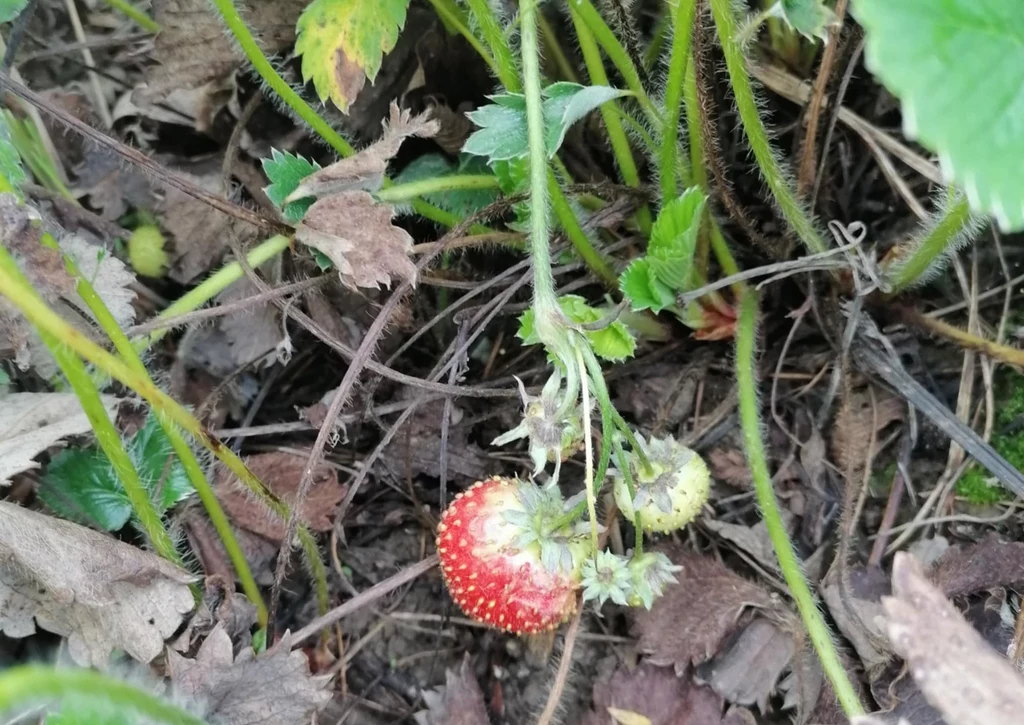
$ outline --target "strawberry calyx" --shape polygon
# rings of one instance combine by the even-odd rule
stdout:
[[[665,585],[678,582],[674,574],[684,568],[675,564],[662,552],[646,552],[632,558],[629,563],[628,568],[631,581],[631,591],[627,601],[629,605],[635,607],[643,606],[649,611],[653,605],[654,600],[663,594]]]
[[[695,518],[708,498],[710,490],[710,471],[701,457],[694,451],[670,437],[645,439],[638,435],[637,440],[646,460],[646,465],[637,454],[628,457],[634,491],[631,493],[622,471],[614,471],[614,495],[619,508],[628,519],[637,518],[644,529],[667,533],[682,528]]]
[[[443,514],[438,529],[437,545],[443,575],[448,589],[460,609],[473,619],[516,634],[529,634],[551,630],[569,618],[576,610],[576,595],[581,585],[581,569],[590,552],[589,541],[578,524],[557,525],[568,509],[556,487],[541,488],[530,482],[493,476],[459,494]]]

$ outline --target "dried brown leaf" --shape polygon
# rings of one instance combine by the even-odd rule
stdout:
[[[286,524],[271,513],[251,495],[229,470],[218,466],[214,488],[217,498],[238,527],[279,543],[285,538]],[[333,525],[333,519],[347,490],[339,483],[336,470],[322,462],[314,473],[313,484],[302,506],[301,519],[315,531],[329,531]],[[249,468],[274,493],[291,506],[295,498],[305,465],[305,457],[281,452],[252,455],[245,461]]]
[[[77,181],[76,187],[89,198],[90,205],[99,210],[103,218],[109,220],[119,219],[128,211],[130,206],[147,209],[153,207],[153,190],[148,176],[136,167],[124,163],[110,150],[90,145],[85,151],[84,160],[75,170]]]
[[[194,659],[186,659],[169,648],[166,653],[173,688],[176,696],[198,705],[204,709],[200,715],[204,720],[222,725],[297,725],[310,722],[316,712],[325,706],[332,696],[327,687],[333,676],[311,676],[307,658],[301,649],[293,651],[288,633],[272,648],[258,655],[247,647],[235,658],[231,639],[219,623],[203,643]]]
[[[331,259],[343,283],[350,287],[379,288],[381,284],[390,287],[393,277],[408,280],[415,284],[417,269],[408,256],[412,247],[412,238],[405,230],[392,224],[394,211],[390,205],[376,203],[369,193],[362,191],[348,191],[318,200],[309,209],[296,231],[295,237],[303,243],[318,250]]]
[[[307,176],[285,200],[292,201],[307,197],[323,197],[349,191],[375,191],[380,189],[387,167],[387,162],[397,153],[404,139],[414,136],[428,138],[434,136],[441,126],[429,113],[412,116],[409,110],[400,109],[396,102],[391,102],[389,120],[383,124],[383,133],[380,139],[351,157],[344,158]]]
[[[752,478],[743,451],[736,448],[715,448],[710,451],[706,457],[712,476],[716,480],[738,489],[745,490],[750,490],[752,485]]]
[[[728,702],[743,705],[757,705],[761,712],[766,712],[769,698],[778,688],[781,676],[791,662],[795,645],[792,635],[764,618],[755,618],[729,646],[709,663],[706,674],[702,673],[710,686]]]
[[[490,725],[484,697],[470,665],[470,658],[467,654],[457,669],[447,669],[445,686],[436,690],[423,692],[423,698],[429,710],[415,714],[417,725]]]
[[[68,637],[69,654],[76,663],[104,668],[112,651],[119,648],[141,662],[149,662],[162,651],[165,640],[173,634],[195,603],[188,585],[195,577],[157,556],[80,525],[34,512],[8,502],[0,502],[0,631],[12,638],[31,636],[37,627]]]
[[[980,591],[997,587],[1017,585],[1024,582],[1024,542],[1008,542],[1001,539],[994,532],[978,542],[950,549],[939,559],[932,573],[932,580],[947,597],[954,598]]]
[[[33,459],[40,453],[67,437],[91,432],[92,427],[76,395],[69,393],[13,393],[0,398],[0,486],[8,485],[12,475],[40,467]],[[120,400],[113,396],[100,396],[108,416],[114,416]]]
[[[752,526],[719,521],[714,519],[706,519],[702,522],[709,529],[736,546],[751,557],[768,572],[781,574],[777,557],[766,526],[763,520],[758,522]],[[786,529],[792,534],[793,526],[796,519],[794,515],[786,509],[780,511]]]
[[[277,361],[287,364],[292,350],[290,337],[281,324],[278,308],[268,301],[220,318],[220,329],[224,332],[231,347],[231,353],[236,367],[259,363],[270,364]],[[217,297],[217,302],[223,304],[241,300],[259,293],[258,289],[246,276],[229,287]]]
[[[157,22],[162,26],[155,42],[155,56],[160,63],[149,72],[148,87],[142,97],[149,99],[158,99],[177,89],[192,89],[220,82],[235,71],[244,57],[226,33],[223,24],[210,3],[203,0],[155,0],[153,4]],[[238,4],[240,13],[264,51],[270,54],[281,52],[294,42],[296,22],[306,3],[301,0],[259,0],[255,2]]]
[[[648,654],[653,665],[674,665],[679,671],[707,660],[718,652],[723,640],[742,625],[752,609],[780,616],[782,612],[779,601],[760,586],[736,574],[715,558],[704,556],[670,545],[664,551],[674,563],[684,568],[676,573],[677,583],[668,585],[663,596],[657,600],[651,610],[635,610],[633,628],[638,636],[638,649]]]
[[[414,477],[420,475],[436,478],[440,476],[440,464],[441,446],[440,432],[444,406],[444,401],[435,401],[420,405],[389,444],[382,458],[384,464],[394,477],[403,480],[409,475]],[[485,477],[492,466],[483,449],[469,441],[470,429],[458,425],[464,416],[464,410],[453,404],[449,431],[447,456],[449,477],[472,481]]]
[[[949,725],[1011,725],[1020,721],[1020,713],[1024,706],[1024,679],[1004,657],[994,651],[935,586],[928,580],[921,564],[901,551],[894,559],[892,581],[894,596],[883,599],[888,634],[894,648],[907,661],[911,674],[930,704],[938,709]]]
[[[833,457],[841,471],[856,470],[863,466],[869,442],[873,431],[877,434],[890,424],[903,419],[905,405],[902,399],[876,388],[875,393],[875,410],[873,411],[870,395],[865,391],[855,391],[841,408],[836,418],[832,433],[831,450]]]
[[[849,585],[845,602],[838,578],[832,576],[820,589],[821,596],[841,633],[853,646],[869,674],[875,674],[890,661],[891,655],[885,646],[886,641],[877,617],[883,613],[881,599],[890,592],[889,583],[883,572],[876,568],[866,568],[857,566],[850,569],[848,573]]]
[[[632,716],[634,722],[644,722],[636,718],[643,718],[652,725],[723,725],[723,703],[721,698],[708,687],[699,686],[684,678],[677,676],[671,668],[660,668],[644,664],[631,670],[620,666],[608,679],[602,678],[593,685],[593,709],[584,719],[584,725],[620,725]]]

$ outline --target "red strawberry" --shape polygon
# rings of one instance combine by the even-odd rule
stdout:
[[[548,530],[567,508],[556,488],[542,489],[531,483],[499,477],[492,477],[459,494],[442,516],[438,529],[437,547],[446,584],[454,600],[467,615],[476,620],[516,634],[531,634],[555,629],[575,612],[577,592],[581,585],[581,567],[589,546],[585,537],[576,535],[570,525],[552,533]]]

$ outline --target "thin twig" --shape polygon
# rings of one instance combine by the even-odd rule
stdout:
[[[568,678],[572,660],[572,656],[579,631],[583,608],[578,605],[576,613],[571,621],[566,634],[558,670],[544,710],[537,721],[537,725],[550,725],[557,711]]]

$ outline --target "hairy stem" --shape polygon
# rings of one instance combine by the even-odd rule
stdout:
[[[629,460],[620,442],[615,439],[614,447],[617,464],[626,484],[631,500],[635,498],[636,492]],[[639,517],[639,512],[635,509],[633,524],[635,532],[634,542],[634,557],[638,557],[642,555],[643,547],[643,531]]]
[[[121,709],[134,711],[149,720],[170,725],[205,725],[202,720],[174,706],[131,684],[88,669],[65,669],[34,665],[23,665],[9,669],[0,676],[0,713],[11,711],[16,707],[48,698],[78,696],[104,700]]]
[[[740,414],[746,457],[752,476],[758,501],[779,565],[823,668],[846,715],[851,718],[865,713],[856,691],[843,666],[828,629],[804,575],[783,522],[767,465],[764,448],[755,377],[755,336],[757,309],[757,295],[748,289],[741,299],[736,341],[736,371]]]
[[[640,180],[632,150],[622,125],[615,100],[601,105],[600,110],[621,175],[626,184],[635,188],[639,188]],[[572,18],[591,84],[608,86],[610,83],[601,58],[600,52],[592,34],[582,21],[572,2],[568,5]],[[652,224],[651,211],[645,203],[637,212],[637,222],[642,234],[649,236]],[[673,158],[672,177],[675,178]]]
[[[484,38],[488,45],[495,60],[495,71],[498,78],[507,91],[514,93],[521,92],[522,87],[511,49],[505,37],[501,22],[494,13],[489,0],[466,0],[468,5]],[[531,0],[526,0],[525,4],[529,4]]]
[[[679,193],[677,181],[678,135],[687,66],[692,64],[690,60],[694,20],[696,11],[696,0],[678,0],[674,7],[670,4],[666,11],[672,16],[672,43],[667,80],[665,89],[664,112],[665,122],[658,159],[659,175],[663,204],[675,199]],[[688,169],[689,173],[683,179],[684,184],[689,185],[689,175],[697,172]]]
[[[583,428],[585,455],[585,479],[586,503],[588,511],[593,549],[595,557],[598,550],[598,526],[594,480],[593,459],[593,445],[591,429],[589,382],[589,376],[586,370],[582,350],[583,345],[575,345],[575,351],[577,368],[580,374],[581,390],[581,397],[583,412]]]
[[[493,189],[499,188],[497,176],[484,174],[478,175],[467,175],[452,175],[428,178],[401,184],[397,184],[381,190],[375,194],[379,200],[391,203],[404,202],[426,194],[470,190]]]
[[[731,0],[710,0],[711,7],[718,37],[722,47],[730,80],[743,128],[760,171],[775,200],[782,215],[797,236],[812,253],[826,252],[828,245],[805,210],[799,202],[772,148],[763,122],[761,118],[745,63],[743,48],[737,38],[737,26]]]
[[[470,45],[484,61],[495,75],[500,77],[499,67],[494,59],[481,42],[465,23],[459,7],[451,0],[430,0],[435,11],[445,24],[463,36]]]
[[[1024,367],[1024,350],[980,337],[967,331],[938,319],[926,315],[915,309],[907,309],[902,312],[901,316],[905,322],[952,341],[967,349],[975,350],[995,360],[1019,367]]]
[[[161,390],[145,375],[140,375],[124,362],[91,341],[86,336],[51,309],[31,287],[8,270],[14,262],[5,248],[0,247],[0,294],[9,299],[41,334],[47,334],[57,339],[72,352],[97,366],[108,375],[135,391],[152,406],[154,410],[176,424],[208,449],[279,519],[288,520],[289,507],[274,495],[248,468],[242,460],[202,425],[190,412]],[[309,560],[320,558],[317,546],[304,525],[299,530],[299,539]]]
[[[607,259],[594,247],[561,189],[553,171],[548,170],[548,188],[554,213],[562,229],[580,257],[590,270],[613,292],[618,292],[618,276]]]
[[[893,293],[899,293],[921,281],[939,259],[963,240],[965,236],[969,238],[973,224],[968,201],[966,196],[962,196],[946,207],[944,212],[936,218],[932,227],[919,242],[915,240],[915,248],[903,259],[898,259],[891,264],[886,275],[891,285]]]

